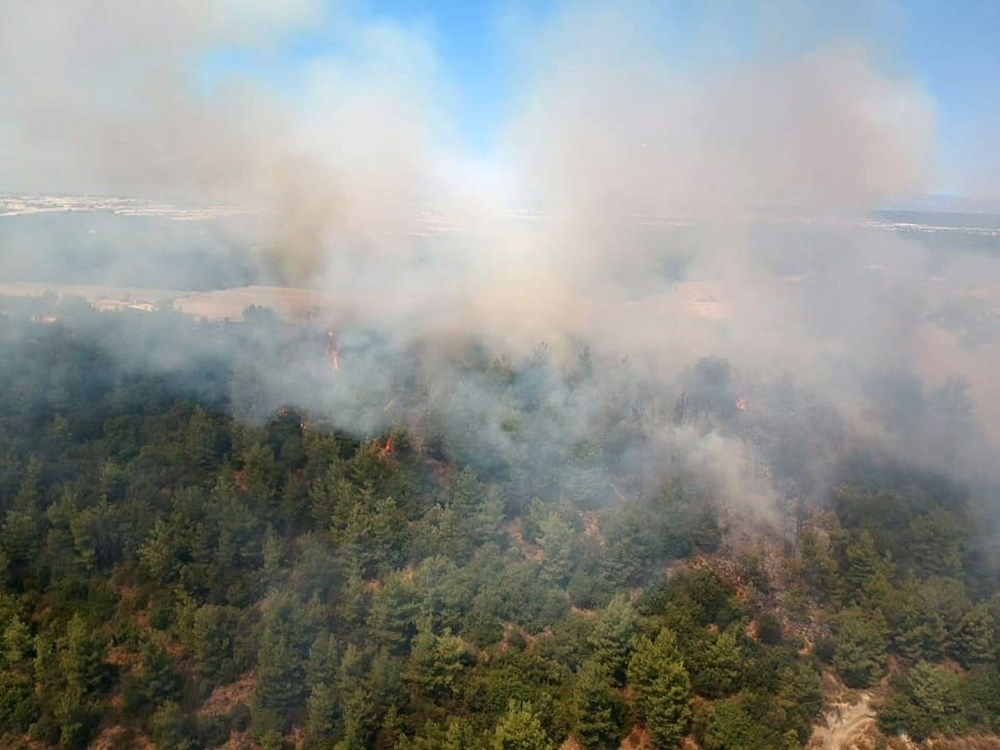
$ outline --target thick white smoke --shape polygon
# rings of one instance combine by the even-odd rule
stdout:
[[[995,259],[971,277],[957,267],[947,289],[928,287],[926,251],[884,233],[858,230],[857,223],[887,200],[924,190],[934,149],[933,103],[913,82],[884,66],[868,40],[829,38],[772,52],[765,42],[781,35],[782,16],[770,15],[757,52],[706,57],[703,65],[684,64],[657,36],[664,22],[654,3],[567,3],[540,29],[510,45],[521,77],[491,154],[472,158],[458,144],[461,118],[428,29],[375,18],[352,4],[332,5],[315,0],[185,0],[168,4],[149,0],[3,2],[0,49],[0,189],[153,194],[191,201],[228,200],[246,205],[261,215],[259,243],[273,251],[291,278],[331,296],[357,320],[390,332],[394,347],[443,336],[482,339],[498,349],[523,352],[547,340],[561,357],[563,343],[588,344],[599,362],[629,357],[632,366],[676,395],[689,364],[707,353],[729,357],[747,382],[785,380],[816,394],[856,431],[892,444],[863,389],[872,372],[915,369],[940,384],[953,372],[928,368],[928,347],[954,358],[981,407],[990,397],[987,377],[997,348],[959,358],[953,340],[926,320],[967,282],[998,275]],[[662,438],[707,465],[729,466],[742,447],[715,433],[702,441],[680,430]],[[592,409],[551,386],[552,435],[588,422]],[[357,394],[316,392],[314,403],[359,410]],[[455,231],[421,239],[425,211],[436,211]],[[358,429],[370,429],[388,414],[380,403],[378,413],[357,413]],[[304,34],[319,51],[302,57],[289,51]],[[380,376],[363,371],[344,380],[370,387]],[[485,408],[479,416],[496,435],[501,416]],[[303,389],[303,382],[275,376],[274,389]],[[982,412],[993,435],[1000,434],[996,412]],[[245,62],[227,67],[221,49]],[[467,383],[469,403],[485,397]],[[439,362],[441,383],[452,377]]]

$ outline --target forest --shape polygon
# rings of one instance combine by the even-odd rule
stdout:
[[[567,364],[543,345],[526,357],[495,355],[472,342],[455,349],[443,384],[387,357],[374,335],[345,337],[333,372],[325,328],[283,323],[265,310],[250,310],[245,323],[209,323],[173,313],[98,313],[80,299],[4,300],[0,325],[0,746],[14,748],[304,748],[308,750],[516,750],[697,747],[707,750],[789,750],[806,747],[832,689],[871,691],[883,743],[1000,733],[1000,608],[994,487],[960,480],[863,444],[842,445],[835,419],[796,394],[757,391],[750,404],[796,404],[760,423],[747,415],[732,366],[711,356],[693,365],[679,395],[627,375],[604,377],[602,411],[564,442],[545,414],[589,397],[596,364],[584,348]],[[687,458],[655,458],[650,434],[664,424],[686,435],[723,433],[745,447],[752,470],[783,490],[768,508],[735,504]],[[362,360],[385,419],[370,419],[348,399],[310,396],[298,404],[260,379],[261,364],[278,371],[298,357],[285,376],[313,395]],[[502,404],[502,419],[485,418],[480,393]],[[822,473],[808,459],[839,444]],[[948,394],[925,394],[931,410]]]

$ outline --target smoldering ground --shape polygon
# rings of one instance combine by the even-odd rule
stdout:
[[[11,189],[158,194],[188,201],[227,200],[255,211],[254,241],[302,292],[295,323],[335,332],[340,367],[333,373],[327,344],[299,346],[290,366],[274,366],[290,352],[272,341],[242,342],[232,354],[255,395],[247,419],[292,403],[366,436],[404,424],[488,472],[499,465],[550,464],[556,494],[599,467],[606,499],[615,499],[613,478],[632,476],[651,482],[672,471],[698,473],[720,496],[766,509],[788,491],[821,495],[838,460],[866,446],[977,482],[991,474],[1000,427],[991,373],[997,372],[1000,265],[995,248],[952,253],[947,234],[934,247],[865,223],[883,202],[925,189],[934,167],[933,101],[896,65],[889,42],[850,26],[817,35],[825,10],[796,4],[789,15],[754,9],[765,27],[802,40],[736,54],[698,28],[695,60],[682,60],[658,35],[671,33],[655,3],[566,3],[538,28],[510,23],[506,43],[517,82],[491,150],[470,155],[458,136],[459,101],[438,60],[432,28],[374,18],[361,7],[311,3],[180,3],[167,14],[159,4],[104,2],[89,6],[50,0],[4,8],[0,94],[5,103],[2,185]],[[153,367],[182,362],[193,345],[184,337],[150,348],[137,336],[115,355]],[[323,37],[323,52],[288,70],[275,52],[303,31]],[[196,63],[221,49],[246,56],[251,64],[196,74]],[[974,345],[961,336],[970,316],[986,317]],[[291,335],[247,326],[261,337]],[[439,218],[429,240],[427,211]]]

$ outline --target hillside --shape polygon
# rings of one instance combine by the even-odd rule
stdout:
[[[456,403],[418,399],[399,365],[378,396],[412,400],[389,429],[369,433],[340,428],[336,410],[323,416],[291,403],[276,408],[247,378],[246,361],[274,361],[276,352],[315,350],[333,390],[348,370],[330,370],[325,332],[283,327],[259,313],[240,327],[200,322],[167,313],[88,313],[50,323],[32,322],[15,307],[4,317],[0,454],[3,680],[0,722],[5,747],[554,748],[570,738],[584,749],[614,747],[630,734],[650,747],[765,748],[806,747],[833,683],[878,697],[870,705],[883,732],[915,739],[1000,730],[996,535],[979,490],[869,452],[845,453],[823,495],[770,505],[733,496],[681,458],[638,473],[634,461],[663,420],[675,432],[728,431],[748,445],[745,470],[790,480],[766,448],[775,425],[741,423],[723,363],[701,363],[680,402],[658,418],[657,400],[621,399],[570,444],[536,432],[556,377],[569,400],[586,393],[587,371],[563,372],[544,349],[525,361],[464,357],[456,366],[460,384],[477,381],[503,403],[510,447],[480,433],[492,426],[475,412],[456,423]],[[197,357],[171,358],[167,343],[198,339]]]

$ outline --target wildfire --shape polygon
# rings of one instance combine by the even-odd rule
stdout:
[[[394,452],[393,437],[390,435],[386,442],[385,446],[380,450],[379,455],[380,459],[387,459],[391,457]]]
[[[741,397],[736,400],[736,408],[744,412],[748,407],[748,403],[746,399]]]

